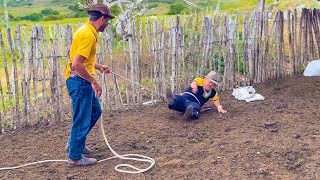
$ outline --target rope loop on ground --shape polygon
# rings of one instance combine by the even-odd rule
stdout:
[[[117,158],[125,160],[130,160],[142,162],[147,162],[151,164],[148,167],[144,169],[138,168],[132,165],[126,164],[120,164],[115,167],[115,170],[119,172],[126,173],[134,174],[141,173],[145,172],[152,168],[155,164],[155,160],[149,157],[137,154],[130,154],[120,155],[112,149],[112,148],[108,142],[104,129],[103,124],[102,115],[101,117],[100,124],[101,130],[104,140],[106,143],[108,147],[114,156],[104,159],[98,161],[98,163],[100,163],[108,160]],[[12,170],[28,166],[45,163],[62,162],[68,162],[68,160],[42,160],[44,161],[39,161],[25,164],[11,167],[6,167],[0,168],[0,172],[2,170]],[[130,168],[134,170],[124,170],[127,169]]]

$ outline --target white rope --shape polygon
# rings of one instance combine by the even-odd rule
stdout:
[[[119,172],[134,174],[141,173],[147,171],[152,168],[155,164],[155,160],[149,157],[137,154],[130,154],[120,155],[112,149],[112,148],[108,142],[104,129],[103,124],[103,122],[101,120],[100,124],[103,137],[108,147],[114,156],[113,158],[117,158],[127,160],[131,160],[135,161],[146,162],[150,163],[150,164],[147,168],[143,169],[138,168],[134,166],[127,164],[120,164],[115,167],[115,170]],[[141,85],[128,79],[114,72],[110,72],[112,71],[109,72],[119,77],[136,85],[140,86]],[[164,96],[164,95],[157,93],[147,88],[144,88],[147,90],[160,96]],[[127,168],[125,167],[129,168],[134,169],[134,171],[124,170],[121,168]],[[102,162],[107,160],[108,159],[106,159],[98,161],[98,162]],[[105,76],[105,73],[102,74]]]
[[[106,143],[110,150],[116,158],[127,160],[131,160],[143,162],[149,162],[150,164],[147,168],[143,169],[138,168],[134,166],[127,164],[120,164],[115,167],[115,170],[119,172],[135,174],[140,173],[147,171],[152,168],[155,164],[155,160],[149,157],[137,154],[130,154],[120,155],[112,149],[112,148],[108,142],[108,140],[107,140],[103,126],[103,122],[101,120],[100,126],[101,124],[101,129],[103,137]],[[126,167],[134,169],[136,171],[132,171],[120,169],[120,168],[124,168],[122,167]],[[102,162],[104,161],[108,159],[105,159],[105,160],[101,160],[98,162]]]
[[[103,125],[103,121],[101,117],[100,123],[101,130],[104,140],[106,143],[108,147],[114,156],[104,159],[98,161],[98,163],[99,163],[112,159],[117,158],[126,160],[130,160],[151,163],[148,167],[144,169],[138,168],[132,165],[126,164],[120,164],[115,167],[115,170],[119,172],[126,173],[134,174],[141,173],[145,172],[152,168],[155,164],[155,160],[149,157],[137,154],[130,154],[120,155],[112,149],[112,148],[108,142],[104,129]],[[68,162],[68,160],[43,160],[45,161],[40,161],[29,163],[22,165],[10,167],[6,167],[0,168],[0,172],[2,170],[11,170],[20,168],[37,164],[53,162]],[[112,73],[129,81],[131,80],[129,80],[113,72]],[[124,170],[123,168],[127,168],[125,167],[133,169],[132,171],[128,170]]]
[[[29,163],[22,165],[10,167],[6,167],[0,168],[0,170],[11,170],[20,168],[33,165],[38,164],[52,162],[66,162],[69,160],[42,160],[44,161],[40,161]]]
[[[126,78],[125,77],[118,74],[114,72],[110,71],[110,73],[111,73],[127,81],[128,81],[133,84],[137,86],[141,86],[142,85],[138,83]],[[146,87],[143,87],[144,89],[154,94],[162,97],[167,97],[163,94],[161,94],[154,91]]]
[[[155,164],[155,160],[149,157],[137,154],[130,154],[120,155],[113,150],[107,140],[106,135],[104,131],[103,125],[103,121],[101,118],[100,123],[101,129],[103,137],[107,145],[114,156],[104,159],[98,161],[98,163],[99,163],[112,159],[118,158],[126,160],[131,160],[143,162],[149,162],[150,164],[147,168],[143,169],[127,164],[120,164],[115,167],[115,170],[119,172],[128,173],[134,174],[141,173],[145,172],[152,168]],[[25,164],[11,167],[6,167],[0,168],[0,172],[2,170],[12,170],[28,166],[45,163],[60,162],[68,162],[68,160],[42,160],[44,161],[39,161]],[[136,170],[134,171],[124,170],[120,168],[122,167],[126,167]],[[140,158],[135,158],[135,157],[139,157]]]

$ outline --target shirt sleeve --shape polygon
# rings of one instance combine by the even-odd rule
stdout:
[[[212,99],[214,101],[215,101],[219,99],[219,95],[217,91],[215,95]]]
[[[78,54],[86,58],[87,59],[89,58],[91,51],[92,48],[95,43],[95,41],[96,41],[94,37],[87,36],[83,36],[83,37],[79,39],[78,43],[79,43],[78,47],[76,51],[76,54]]]
[[[197,82],[198,86],[203,86],[204,84],[204,79],[202,78],[195,78],[193,81]]]

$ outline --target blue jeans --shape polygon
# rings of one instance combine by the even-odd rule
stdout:
[[[97,97],[96,97],[93,89],[90,83],[86,80],[77,75],[75,77],[70,77],[66,80],[66,84],[68,92],[72,102],[72,111],[73,121],[71,130],[68,142],[69,144],[69,150],[68,155],[70,159],[75,160],[79,160],[83,157],[81,155],[84,149],[86,141],[86,136],[96,123],[101,115],[102,112],[100,104]]]
[[[187,98],[181,95],[177,95],[177,94],[173,96],[173,100],[175,100],[170,104],[168,105],[169,109],[172,109],[181,112],[185,112],[185,111],[188,106],[192,106],[193,108],[192,117],[190,118],[194,119],[198,119],[199,117],[200,105],[198,103],[191,101]]]

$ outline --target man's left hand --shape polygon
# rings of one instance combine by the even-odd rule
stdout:
[[[218,107],[218,112],[221,113],[226,113],[227,111],[222,108],[223,107]]]
[[[106,65],[100,65],[99,69],[101,73],[108,73],[106,74],[110,73],[109,67]]]

